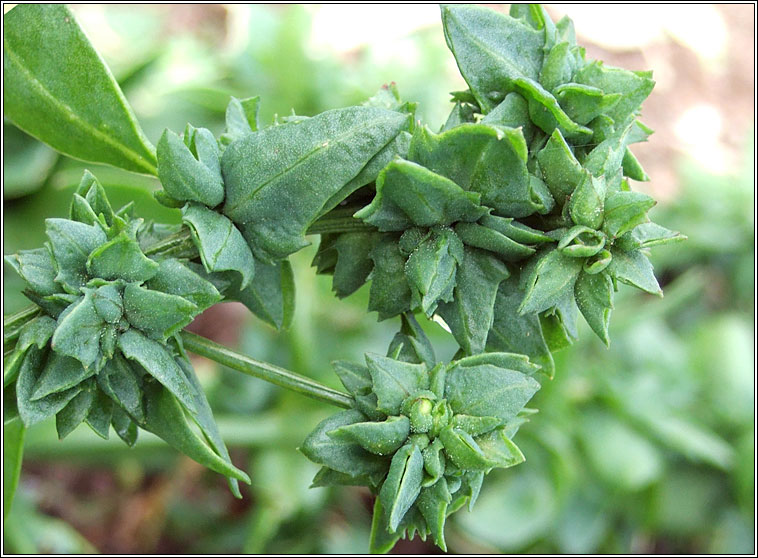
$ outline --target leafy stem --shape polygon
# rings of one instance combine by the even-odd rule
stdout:
[[[353,399],[349,395],[321,384],[313,380],[290,371],[265,362],[256,360],[203,337],[183,330],[180,335],[185,348],[189,351],[248,375],[259,378],[274,384],[308,396],[314,399],[347,409],[353,407]]]

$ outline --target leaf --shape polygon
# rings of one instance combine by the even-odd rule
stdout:
[[[382,503],[390,532],[395,532],[406,513],[414,503],[420,492],[423,478],[423,460],[420,449],[412,444],[408,444],[396,452],[392,459],[389,471],[378,497]]]
[[[197,412],[193,417],[208,443],[219,456],[231,465],[231,459],[213,415],[211,408],[201,385],[190,362],[183,358],[177,358],[176,361],[182,370],[188,382],[194,388],[194,402]],[[229,481],[231,491],[236,498],[242,498],[239,488],[238,483],[236,479],[230,478]]]
[[[497,467],[508,468],[519,464],[525,461],[525,457],[519,449],[506,435],[504,429],[495,429],[488,433],[481,436],[476,437],[476,442],[486,457],[490,462],[495,463]]]
[[[260,97],[256,96],[244,99],[238,99],[232,96],[227,106],[225,115],[226,129],[225,135],[231,139],[235,139],[258,130],[257,120],[260,101]]]
[[[182,210],[182,221],[189,226],[202,261],[208,273],[230,270],[238,272],[241,276],[240,288],[244,290],[250,283],[255,272],[254,257],[243,236],[230,219],[199,204],[189,203]]]
[[[602,273],[594,274],[580,273],[574,288],[577,306],[592,329],[608,347],[610,343],[608,332],[611,311],[613,307],[613,286],[611,278],[606,274]]]
[[[401,330],[393,337],[388,350],[388,355],[393,355],[393,358],[407,362],[425,364],[428,369],[432,369],[436,364],[436,357],[430,341],[414,317],[412,313],[403,313],[401,316]]]
[[[172,198],[179,201],[194,201],[209,207],[214,207],[220,204],[224,199],[224,182],[220,173],[218,148],[215,144],[215,140],[208,130],[200,129],[195,131],[198,136],[198,140],[203,141],[212,146],[209,150],[210,161],[199,160],[200,152],[194,153],[187,144],[189,131],[185,132],[184,141],[175,133],[166,128],[157,146],[158,175],[165,191]]]
[[[25,356],[16,383],[16,398],[19,415],[24,425],[28,427],[57,413],[82,389],[79,385],[62,392],[56,393],[39,400],[31,401],[31,395],[45,361],[45,353],[35,347],[31,347]]]
[[[621,100],[622,94],[606,94],[600,89],[587,85],[572,83],[565,83],[555,88],[552,92],[560,103],[561,107],[572,120],[581,125],[586,125],[599,115],[607,112]]]
[[[186,409],[196,415],[197,411],[194,399],[194,388],[185,376],[183,372],[163,345],[146,337],[133,328],[121,334],[119,338],[119,346],[125,357],[138,362],[150,375],[167,388]],[[146,404],[149,403],[149,396],[146,396]],[[168,402],[168,397],[164,398]]]
[[[79,360],[53,352],[49,356],[46,363],[39,376],[34,386],[34,390],[31,395],[30,400],[36,401],[52,394],[62,392],[78,385],[86,379],[94,375],[95,369],[85,369]]]
[[[486,349],[490,351],[517,352],[527,355],[531,361],[541,366],[542,372],[552,378],[555,371],[554,361],[545,339],[538,315],[531,313],[519,315],[517,311],[522,296],[518,286],[518,279],[514,277],[502,283],[497,292],[494,307],[494,318],[487,337]]]
[[[365,357],[368,368],[372,378],[373,390],[378,399],[378,409],[390,415],[399,415],[402,402],[409,396],[421,390],[428,389],[429,381],[425,366],[421,364],[416,364],[399,361],[373,353],[366,353]]]
[[[623,282],[654,295],[664,296],[655,276],[652,265],[649,260],[641,251],[637,250],[626,252],[619,250],[612,250],[613,257],[606,271],[613,277]]]
[[[436,544],[443,552],[447,552],[446,542],[444,536],[444,527],[447,514],[448,506],[452,499],[446,480],[443,478],[436,483],[429,487],[422,488],[417,500],[417,507],[423,516]]]
[[[454,297],[452,302],[440,304],[438,313],[449,327],[453,335],[465,354],[475,354],[483,351],[494,317],[494,306],[499,284],[508,277],[509,273],[504,264],[488,253],[467,247],[464,252],[464,259],[458,270]]]
[[[446,396],[454,413],[458,413],[476,416],[490,416],[497,417],[507,422],[513,419],[540,387],[538,382],[531,377],[515,370],[503,368],[490,364],[482,364],[474,366],[463,366],[456,364],[449,369],[446,378]]]
[[[472,436],[464,431],[450,427],[446,427],[440,433],[439,438],[442,442],[445,448],[445,454],[449,460],[462,470],[467,471],[485,471],[492,468],[494,464],[488,460]]]
[[[7,517],[12,505],[16,490],[19,482],[23,457],[24,444],[26,429],[21,420],[15,420],[11,422],[4,422],[3,428],[3,520]]]
[[[94,399],[91,404],[85,420],[87,424],[97,435],[106,440],[109,439],[110,424],[112,416],[113,404],[112,400],[100,390],[96,390]]]
[[[305,246],[304,232],[321,213],[327,203],[333,206],[341,200],[333,200],[331,196],[340,190],[345,197],[351,193],[342,188],[353,179],[382,148],[392,141],[406,125],[410,116],[373,107],[350,107],[325,112],[309,119],[268,128],[245,136],[231,144],[223,154],[222,166],[227,198],[223,211],[239,226],[257,258],[267,261],[281,259]],[[280,218],[283,212],[288,216],[284,222]]]
[[[623,247],[625,251],[630,251],[640,248],[645,248],[677,242],[688,239],[687,237],[675,231],[672,231],[654,223],[648,222],[639,225],[621,239],[618,240],[624,243]]]
[[[148,289],[182,297],[197,306],[199,310],[203,310],[220,301],[222,297],[212,283],[204,279],[185,266],[178,260],[171,258],[161,260],[157,273],[145,284]]]
[[[123,314],[123,301],[121,293],[116,285],[112,284],[105,284],[92,291],[91,294],[93,304],[97,313],[101,319],[110,324],[117,324],[120,320]]]
[[[140,365],[136,363],[130,363],[118,353],[107,362],[97,376],[97,383],[101,390],[107,395],[120,407],[138,422],[142,423],[145,417],[142,396],[142,381],[140,375],[134,371],[133,367]]]
[[[313,265],[317,266],[318,273],[333,273],[332,287],[336,295],[340,298],[348,297],[365,283],[374,267],[370,254],[377,236],[374,232],[349,232],[337,235],[332,241],[328,240],[330,235],[321,235],[321,242],[318,253],[314,259]],[[331,261],[331,265],[325,265],[326,260]]]
[[[589,258],[601,252],[606,242],[606,238],[603,233],[582,225],[576,225],[564,233],[557,246],[557,250],[561,252],[562,255],[575,258]]]
[[[357,443],[366,450],[377,455],[391,455],[403,445],[410,433],[410,422],[407,416],[390,416],[383,422],[360,422],[340,427],[327,433],[331,438],[346,440]]]
[[[463,259],[463,245],[457,235],[449,229],[434,230],[432,235],[420,243],[408,258],[405,267],[405,272],[408,283],[411,288],[411,302],[412,308],[420,308],[428,317],[435,312],[439,301],[448,302],[453,298],[453,292],[456,282],[456,270],[459,264]]]
[[[381,231],[404,230],[411,226],[428,227],[436,225],[449,225],[460,220],[475,221],[488,211],[479,205],[480,195],[471,192],[467,192],[452,181],[415,163],[397,158],[384,168],[377,178],[377,193],[372,203],[356,213],[355,217],[375,226]],[[384,214],[388,210],[383,206],[387,203],[400,210],[400,217],[385,218]]]
[[[101,332],[106,325],[95,308],[92,290],[87,290],[84,296],[70,306],[60,318],[51,342],[53,350],[57,353],[75,358],[81,362],[85,369],[88,369],[97,362],[101,354],[99,341]]]
[[[106,242],[106,234],[97,226],[90,226],[79,222],[56,218],[45,220],[46,226],[46,233],[49,238],[52,252],[58,271],[55,281],[66,287],[67,286],[75,292],[86,282],[86,266],[89,256],[97,247]]]
[[[120,279],[131,282],[142,282],[151,279],[157,271],[159,264],[144,255],[136,239],[132,238],[125,231],[108,242],[96,248],[90,255],[87,261],[87,270],[91,276],[109,280]]]
[[[137,425],[133,422],[125,411],[116,405],[114,405],[113,412],[111,420],[111,424],[119,437],[129,446],[133,447],[137,440],[138,434],[138,430]]]
[[[551,249],[534,256],[522,273],[523,280],[526,287],[524,297],[518,309],[520,315],[546,310],[555,305],[560,295],[565,291],[571,289],[582,268],[582,260],[565,256],[560,251]]]
[[[179,451],[204,466],[223,475],[250,484],[250,479],[247,474],[237,468],[229,461],[218,455],[199,434],[192,429],[189,423],[183,407],[171,392],[156,383],[149,383],[145,385],[146,405],[146,420],[143,428],[158,436]]]
[[[236,300],[243,303],[250,311],[263,321],[280,330],[288,328],[293,318],[295,301],[295,289],[293,272],[290,264],[286,259],[271,265],[266,264],[256,259],[255,264],[255,278],[244,290],[240,290],[238,280],[233,287],[225,291],[224,295],[227,300]]]
[[[411,291],[404,273],[406,259],[400,251],[396,239],[389,235],[385,235],[379,239],[371,252],[371,257],[374,263],[374,268],[370,277],[372,281],[370,289],[368,311],[378,311],[380,321],[410,310],[411,300]]]
[[[371,391],[372,381],[370,374],[366,366],[346,361],[341,360],[332,362],[332,367],[342,383],[351,395],[366,395]]]
[[[158,340],[164,340],[179,331],[185,326],[190,323],[199,310],[195,304],[179,296],[143,288],[131,282],[124,289],[124,303],[125,317],[132,326],[141,330],[149,337]]]
[[[562,205],[566,199],[585,178],[586,174],[570,147],[559,130],[555,129],[545,145],[536,155],[543,178],[553,196],[558,203]]]
[[[57,272],[54,261],[49,249],[47,246],[32,250],[21,250],[17,254],[5,256],[5,261],[10,265],[35,293],[41,296],[45,296],[61,291],[60,286],[56,284],[55,279]]]
[[[468,246],[475,248],[480,248],[497,254],[502,261],[513,262],[518,261],[529,257],[534,253],[534,249],[519,243],[506,236],[498,231],[488,227],[473,223],[468,223],[462,222],[455,225],[455,231],[462,241]]]
[[[341,411],[322,421],[308,436],[299,449],[307,458],[316,463],[353,477],[383,473],[387,467],[387,460],[367,452],[357,443],[331,438],[327,433],[344,426],[365,421],[365,416],[357,410],[350,409]]]
[[[134,172],[156,174],[154,149],[142,131],[133,112],[110,71],[88,40],[68,8],[62,5],[21,5],[7,14],[4,21],[4,112],[16,125],[60,152],[85,161],[104,163]]]
[[[629,192],[621,191],[610,194],[605,201],[605,219],[603,227],[610,237],[616,237],[621,236],[639,225],[648,221],[647,211],[656,204],[655,200],[644,194],[637,192]]]
[[[604,217],[604,208],[605,188],[603,182],[586,172],[583,178],[572,193],[568,206],[569,213],[573,222],[577,225],[582,225],[592,229],[599,229],[603,223]]]

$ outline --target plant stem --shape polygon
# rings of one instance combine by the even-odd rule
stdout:
[[[353,408],[353,399],[349,395],[321,384],[311,379],[263,361],[256,360],[202,337],[185,330],[180,333],[185,348],[189,351],[219,363],[240,372],[250,375],[321,401],[343,408]]]
[[[310,226],[306,232],[309,235],[318,234],[339,233],[376,231],[376,228],[357,219],[353,215],[360,207],[346,207],[337,207],[321,217]]]
[[[192,257],[197,256],[197,250],[192,240],[190,229],[184,225],[181,230],[150,246],[143,251],[146,256],[164,255],[162,256],[172,255],[176,257]]]

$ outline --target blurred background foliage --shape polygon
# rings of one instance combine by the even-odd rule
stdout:
[[[635,186],[663,200],[653,212],[655,221],[689,236],[688,242],[653,250],[654,263],[666,297],[660,300],[622,288],[611,323],[612,347],[607,351],[588,329],[575,345],[556,354],[556,377],[536,395],[531,406],[540,410],[518,434],[527,463],[489,476],[475,511],[456,513],[447,530],[452,552],[621,553],[754,553],[755,466],[754,221],[753,64],[751,6],[711,6],[666,27],[667,18],[644,16],[654,6],[549,7],[557,17],[568,11],[590,56],[631,69],[653,69],[659,85],[643,107],[643,121],[658,132],[636,152],[653,181]],[[254,481],[242,501],[233,500],[223,481],[143,432],[134,450],[113,439],[106,443],[82,427],[59,443],[52,422],[29,430],[20,488],[3,532],[6,553],[361,553],[367,550],[372,498],[363,489],[308,489],[316,467],[295,451],[305,436],[332,409],[204,361],[195,362],[236,463],[247,468]],[[117,78],[154,144],[165,126],[179,132],[187,121],[220,133],[228,97],[262,96],[262,123],[293,112],[307,115],[363,101],[385,83],[395,80],[404,99],[419,102],[419,117],[433,128],[441,126],[449,109],[447,92],[465,87],[445,46],[435,6],[178,6],[76,5],[75,13]],[[331,295],[329,278],[313,274],[313,246],[293,256],[298,303],[292,329],[278,334],[234,304],[217,305],[192,324],[195,331],[338,388],[329,362],[337,358],[359,360],[366,351],[384,352],[397,326],[366,315],[367,288],[340,302]],[[4,254],[41,245],[45,218],[66,215],[70,196],[86,165],[57,154],[5,122],[4,127]],[[152,202],[156,180],[89,164],[117,206],[134,199],[141,217],[177,223],[179,213]],[[16,274],[4,267],[4,314],[26,306]],[[456,351],[452,338],[434,323],[426,327],[440,357],[449,358]],[[417,541],[399,543],[395,553],[434,553],[434,548]],[[692,38],[695,28],[709,24],[708,48]]]

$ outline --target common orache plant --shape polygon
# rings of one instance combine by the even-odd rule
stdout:
[[[58,5],[19,5],[5,16],[5,114],[19,127],[69,156],[157,176],[163,188],[154,194],[158,203],[181,209],[182,225],[144,222],[129,205],[114,210],[97,178],[87,171],[73,197],[68,218],[46,220],[46,245],[5,257],[24,281],[32,307],[5,319],[4,389],[6,425],[13,421],[23,429],[54,415],[61,439],[84,422],[105,439],[112,428],[130,446],[144,428],[198,462],[228,477],[234,495],[250,477],[232,463],[188,356],[189,351],[344,409],[317,425],[299,449],[321,467],[312,485],[363,485],[376,495],[370,547],[386,553],[400,537],[429,536],[445,550],[445,518],[463,506],[473,507],[488,471],[521,463],[525,458],[512,439],[533,410],[525,407],[542,382],[555,374],[552,353],[575,340],[579,313],[606,345],[614,294],[620,282],[661,295],[646,249],[684,237],[650,222],[646,214],[656,201],[631,189],[630,180],[648,180],[629,145],[646,140],[652,131],[636,118],[654,83],[649,72],[626,71],[586,59],[567,17],[554,24],[539,5],[513,5],[509,16],[474,6],[444,6],[441,11],[446,41],[469,88],[452,94],[453,107],[447,122],[437,132],[415,118],[416,104],[402,101],[393,83],[359,106],[279,119],[264,127],[257,120],[259,98],[231,99],[226,112],[226,131],[219,136],[188,124],[181,135],[167,129],[153,148],[113,77],[66,7]],[[303,376],[245,356],[182,329],[202,311],[222,301],[236,300],[275,328],[287,328],[293,315],[294,285],[288,257],[308,244],[305,236],[319,234],[320,244],[313,263],[318,273],[332,275],[335,294],[344,298],[370,281],[369,309],[382,319],[399,318],[401,327],[385,355],[367,353],[365,363],[335,362],[334,367],[347,392],[336,391]],[[443,320],[461,348],[450,362],[439,362],[416,318]],[[23,435],[14,447],[20,464]]]

